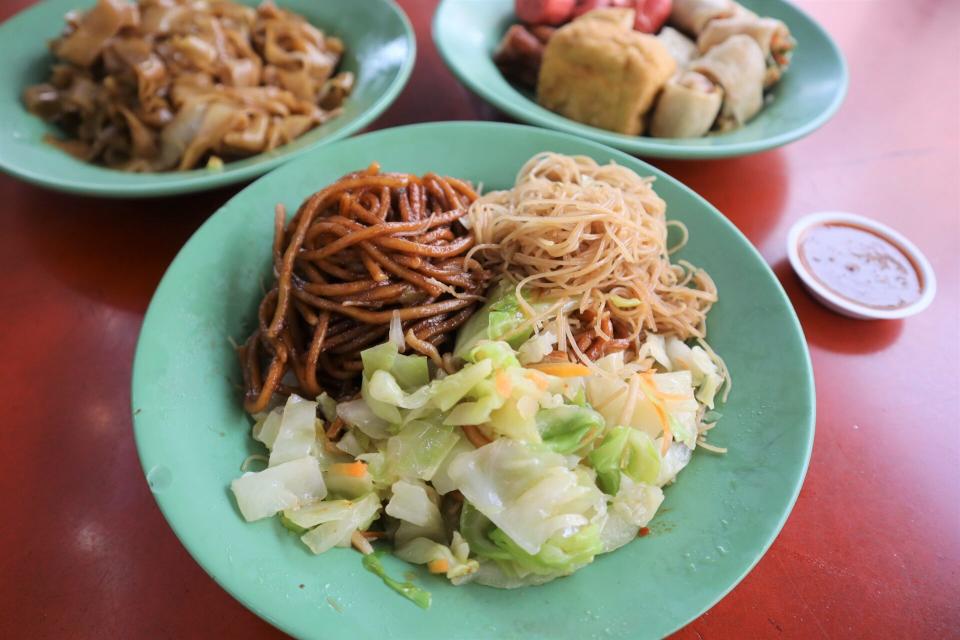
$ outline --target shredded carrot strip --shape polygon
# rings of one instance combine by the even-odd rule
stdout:
[[[326,432],[327,439],[333,440],[337,438],[341,431],[344,426],[343,420],[338,416],[331,422]]]
[[[545,374],[560,377],[579,377],[591,375],[591,370],[585,365],[577,363],[564,363],[558,362],[556,363],[540,363],[529,365],[531,367]]]
[[[504,371],[499,371],[495,378],[495,386],[497,393],[506,398],[510,396],[512,392],[512,382],[508,374]]]
[[[371,540],[375,540],[384,537],[386,534],[382,531],[363,531],[362,534],[366,539]]]
[[[687,395],[662,392],[656,385],[653,379],[653,372],[648,370],[640,373],[641,376],[647,384],[647,390],[664,400],[671,401],[683,401],[689,399]]]
[[[663,440],[661,446],[661,455],[665,455],[669,447],[672,440],[672,433],[670,428],[669,419],[662,405],[658,402],[655,401],[652,403],[660,421],[663,429]]]
[[[464,425],[462,428],[465,435],[470,442],[477,448],[484,446],[493,441],[488,438],[474,425]]]
[[[362,477],[366,474],[367,466],[363,461],[357,461],[350,463],[338,463],[331,465],[330,470],[331,473],[353,477]]]
[[[525,376],[529,379],[542,391],[547,389],[549,385],[549,382],[544,375],[537,371],[532,369],[526,369]]]
[[[447,572],[449,568],[449,562],[445,559],[440,558],[429,561],[427,566],[430,573],[437,574],[441,574]]]

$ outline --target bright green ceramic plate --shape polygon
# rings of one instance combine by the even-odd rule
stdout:
[[[462,82],[487,101],[518,120],[575,134],[639,155],[673,158],[722,158],[755,153],[787,144],[809,134],[829,120],[843,102],[848,82],[846,65],[839,49],[826,32],[806,14],[784,0],[741,0],[742,4],[764,15],[784,20],[799,43],[790,68],[772,93],[774,101],[745,126],[733,132],[701,138],[667,139],[617,134],[573,121],[539,106],[530,92],[517,88],[506,80],[492,62],[492,52],[509,26],[517,21],[513,13],[514,0],[443,0],[434,17],[433,38],[447,65]]]
[[[810,455],[814,428],[814,395],[809,358],[797,318],[775,276],[740,232],[701,197],[660,171],[621,152],[569,135],[524,126],[488,123],[440,123],[388,129],[314,150],[249,186],[213,215],[184,247],[159,286],[145,319],[134,364],[133,395],[135,435],[146,477],[166,518],[194,558],[228,591],[258,615],[297,637],[408,638],[447,640],[462,638],[654,638],[675,630],[714,604],[757,562],[781,528],[798,494]],[[433,592],[433,607],[425,612],[392,592],[362,568],[357,552],[340,548],[315,557],[274,518],[247,525],[238,514],[228,488],[246,455],[255,451],[238,389],[241,373],[227,338],[243,339],[253,328],[263,280],[269,279],[273,209],[278,200],[294,211],[304,198],[344,174],[378,160],[386,171],[437,172],[469,179],[489,189],[509,187],[523,162],[540,150],[589,155],[602,163],[612,160],[657,178],[656,189],[668,204],[668,215],[686,222],[692,237],[682,256],[709,270],[722,295],[708,320],[711,343],[726,359],[734,378],[733,392],[711,441],[731,447],[724,457],[701,451],[666,494],[665,504],[651,526],[652,534],[594,562],[573,576],[544,585],[510,592],[474,585],[457,588],[420,570],[416,580]],[[398,577],[412,567],[389,558],[388,568]]]
[[[20,99],[24,87],[46,80],[52,58],[45,44],[62,30],[66,11],[90,7],[94,0],[44,0],[0,25],[0,58],[4,66],[0,88],[0,169],[27,181],[58,190],[109,197],[141,197],[167,195],[209,189],[256,177],[312,148],[351,135],[368,125],[392,103],[408,80],[415,58],[415,38],[410,22],[392,0],[351,0],[345,3],[310,0],[276,0],[281,7],[304,15],[311,23],[342,39],[347,47],[341,68],[355,72],[357,83],[340,116],[316,128],[291,143],[270,152],[226,164],[222,170],[204,169],[156,174],[138,174],[113,170],[78,161],[43,141],[44,134],[55,130],[25,110]],[[259,4],[259,0],[235,0],[249,5]]]

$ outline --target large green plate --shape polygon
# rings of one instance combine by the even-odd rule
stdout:
[[[343,113],[292,142],[270,152],[226,164],[222,170],[203,169],[152,174],[122,172],[79,161],[43,141],[44,135],[56,130],[25,110],[19,96],[27,86],[47,80],[52,59],[46,44],[63,29],[65,12],[94,5],[94,0],[44,0],[0,25],[0,58],[4,65],[0,89],[0,169],[27,181],[57,190],[92,195],[130,198],[166,195],[210,189],[256,177],[312,148],[351,135],[368,125],[394,101],[409,78],[415,59],[415,37],[408,19],[392,0],[352,0],[345,2],[306,0],[277,0],[277,5],[305,16],[312,24],[342,39],[347,47],[341,67],[356,74],[355,90],[345,103]],[[234,0],[256,6],[260,0]]]
[[[529,92],[517,88],[505,79],[493,63],[491,56],[498,42],[509,26],[517,21],[513,13],[514,0],[443,0],[434,17],[433,38],[446,64],[467,87],[509,115],[524,122],[576,134],[639,155],[673,158],[718,158],[750,154],[781,146],[811,133],[831,118],[843,101],[848,81],[846,65],[839,49],[826,32],[808,15],[784,0],[741,0],[742,4],[761,14],[784,20],[799,43],[789,70],[772,92],[772,103],[742,128],[731,132],[702,138],[670,139],[622,135],[573,121],[539,106]]]
[[[164,514],[190,553],[224,588],[257,614],[295,636],[315,638],[578,638],[606,637],[653,638],[675,630],[714,604],[750,570],[778,534],[798,494],[811,451],[814,426],[814,394],[809,360],[799,322],[775,276],[740,232],[703,199],[667,175],[621,152],[568,135],[524,126],[487,123],[442,123],[383,130],[315,150],[247,187],[207,221],[181,251],[160,284],[145,319],[134,366],[133,403],[136,440],[147,479]],[[711,441],[731,447],[724,457],[701,451],[670,489],[649,535],[569,576],[546,585],[509,592],[473,585],[458,588],[420,571],[417,579],[434,594],[433,608],[424,612],[391,591],[363,569],[357,552],[340,548],[315,557],[274,519],[247,524],[240,518],[227,487],[253,448],[238,389],[240,371],[228,339],[242,339],[253,328],[263,280],[269,279],[273,209],[281,201],[293,212],[305,197],[344,174],[378,160],[386,171],[439,172],[480,182],[488,189],[508,187],[524,161],[541,150],[588,155],[603,163],[612,160],[657,178],[656,190],[668,202],[668,215],[687,223],[691,238],[682,255],[710,271],[722,296],[709,318],[710,343],[725,357],[734,377],[733,393]],[[411,567],[391,559],[389,568],[398,576]]]

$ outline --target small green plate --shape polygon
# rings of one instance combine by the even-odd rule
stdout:
[[[392,0],[351,0],[347,3],[310,0],[278,0],[278,6],[301,14],[314,25],[344,41],[346,49],[341,68],[356,73],[356,85],[341,114],[290,143],[269,152],[226,164],[221,170],[202,169],[150,174],[122,172],[77,160],[43,141],[44,135],[58,130],[28,112],[20,100],[25,87],[47,80],[52,59],[46,44],[64,28],[64,14],[73,9],[85,9],[94,4],[93,0],[44,0],[0,25],[0,58],[5,66],[0,85],[0,169],[29,182],[57,190],[90,195],[131,198],[169,195],[210,189],[257,177],[317,146],[352,135],[367,126],[393,102],[407,82],[416,57],[414,32],[407,18]],[[256,6],[260,0],[234,0]]]
[[[433,19],[433,38],[446,64],[465,85],[484,99],[518,120],[579,135],[639,155],[670,158],[695,159],[731,157],[760,152],[787,144],[811,133],[830,119],[842,103],[848,84],[847,68],[840,50],[827,33],[809,16],[785,0],[741,0],[742,4],[763,15],[777,18],[785,22],[799,43],[790,68],[772,92],[772,102],[745,126],[732,132],[699,138],[669,139],[618,134],[570,120],[538,105],[532,93],[516,87],[504,78],[492,61],[492,53],[509,26],[516,22],[513,0],[443,0]]]
[[[228,591],[257,614],[294,636],[455,640],[459,638],[655,638],[679,628],[717,602],[752,568],[778,534],[799,492],[810,455],[814,430],[814,390],[809,358],[797,317],[774,275],[745,237],[706,201],[668,175],[619,151],[570,135],[518,125],[455,122],[408,126],[376,132],[314,150],[247,187],[213,215],[184,247],[164,277],[147,312],[134,361],[133,402],[135,435],[145,475],[167,520],[193,557]],[[294,212],[303,199],[346,173],[379,160],[385,171],[438,172],[471,180],[489,189],[510,187],[521,164],[540,150],[589,155],[600,162],[615,161],[656,179],[656,191],[668,202],[668,215],[687,223],[691,238],[682,256],[710,271],[722,297],[709,316],[710,344],[726,359],[734,378],[733,392],[710,441],[731,448],[725,456],[699,450],[676,484],[667,489],[663,508],[651,525],[652,534],[598,560],[574,575],[542,586],[506,591],[471,584],[460,588],[389,557],[387,567],[397,577],[414,570],[417,582],[433,592],[433,607],[425,612],[388,589],[362,567],[356,551],[339,548],[315,557],[274,518],[249,524],[241,519],[228,488],[246,456],[257,450],[249,434],[250,422],[241,409],[239,367],[228,339],[242,340],[254,327],[262,283],[269,280],[273,210],[278,200]]]

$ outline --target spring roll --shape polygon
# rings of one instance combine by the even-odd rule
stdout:
[[[664,45],[677,64],[678,69],[684,69],[695,59],[700,55],[697,44],[677,30],[666,25],[656,36]]]
[[[699,52],[705,53],[734,35],[742,34],[753,38],[760,47],[765,57],[767,68],[764,87],[767,88],[778,82],[783,72],[789,66],[790,56],[795,45],[788,28],[782,21],[772,18],[743,15],[734,17],[711,20],[700,34],[697,41]]]
[[[684,138],[701,137],[708,133],[716,119],[723,101],[723,90],[707,77],[694,71],[685,71],[668,81],[659,98],[650,123],[650,134],[656,137],[671,138]]]
[[[706,76],[720,85],[724,91],[723,103],[718,123],[720,131],[732,129],[743,124],[759,112],[763,105],[763,86],[766,68],[763,52],[755,40],[745,35],[734,35],[711,49],[702,57],[692,63],[690,69]]]
[[[693,36],[698,36],[710,20],[729,17],[736,13],[738,5],[730,0],[674,0],[669,20],[676,28]]]

